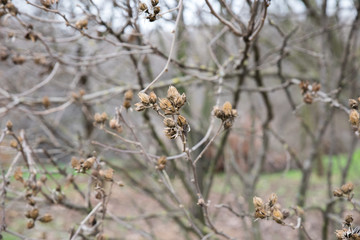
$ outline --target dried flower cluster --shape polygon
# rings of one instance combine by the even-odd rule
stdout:
[[[257,219],[271,218],[276,222],[280,224],[284,224],[283,220],[287,218],[290,214],[288,210],[284,209],[283,211],[280,206],[277,202],[278,198],[276,194],[272,193],[269,198],[268,202],[264,203],[264,202],[260,197],[256,197],[256,195],[253,199],[253,203],[255,208],[255,212],[254,217]]]
[[[51,214],[47,213],[41,216],[35,200],[35,198],[40,191],[41,193],[41,187],[45,184],[47,180],[47,176],[42,176],[39,180],[35,180],[34,176],[30,176],[28,180],[26,182],[23,177],[23,173],[21,167],[19,167],[15,170],[14,175],[14,179],[17,181],[21,182],[24,186],[26,190],[25,198],[28,205],[29,209],[25,214],[25,216],[28,220],[27,224],[27,228],[30,229],[34,227],[36,221],[39,221],[43,223],[47,223],[51,221],[53,219]],[[57,192],[61,192],[61,190],[57,188]],[[62,200],[62,198],[58,198],[57,200]],[[60,194],[58,196],[64,197]]]
[[[146,15],[146,19],[149,19],[150,22],[157,20],[157,15],[160,13],[161,9],[159,5],[158,7],[159,0],[151,0],[151,5],[149,8],[148,5],[146,3],[140,2],[138,8],[140,12],[144,12]]]
[[[190,127],[185,117],[179,114],[179,110],[183,107],[186,102],[186,97],[185,93],[180,94],[174,86],[170,86],[167,92],[167,97],[158,99],[155,93],[151,92],[149,95],[145,93],[141,92],[138,95],[140,102],[135,104],[136,108],[136,111],[142,111],[148,108],[151,108],[164,118],[163,121],[165,127],[164,131],[166,136],[170,139],[174,139],[179,136],[184,137],[186,133],[190,131]],[[162,110],[163,114],[159,111]]]
[[[215,106],[213,112],[216,117],[222,120],[223,124],[225,129],[232,127],[234,120],[237,115],[237,113],[236,109],[233,109],[231,103],[227,101],[223,104],[222,108],[216,107]]]
[[[345,196],[350,200],[351,200],[353,195],[351,194],[354,188],[354,187],[353,183],[350,182],[343,185],[339,188],[338,188],[333,191],[333,195],[336,197],[341,197]]]
[[[306,104],[310,104],[313,102],[313,98],[316,97],[317,93],[320,89],[321,88],[321,84],[317,83],[312,83],[314,84],[310,85],[309,81],[301,81],[299,85],[300,89],[301,89],[301,93],[303,96],[303,100]]]
[[[341,230],[337,230],[336,229],[335,234],[338,240],[347,240],[345,239],[354,240],[360,240],[360,227],[355,227],[354,229],[352,225],[353,223],[353,219],[352,215],[347,215],[344,222],[343,227]]]
[[[360,102],[360,98],[359,96],[358,101],[353,99],[349,99],[349,105],[351,109],[349,115],[349,121],[353,129],[358,136],[360,132],[360,116],[358,108],[358,102],[359,100]]]
[[[104,125],[106,121],[107,119],[108,121],[108,116],[104,111],[102,114],[98,113],[95,114],[94,117],[95,124],[99,124]]]
[[[87,158],[86,160],[82,158],[81,159],[75,158],[77,157],[72,157],[71,161],[71,165],[73,169],[74,169],[79,173],[84,173],[88,170],[91,169],[96,161],[96,158],[94,157]]]

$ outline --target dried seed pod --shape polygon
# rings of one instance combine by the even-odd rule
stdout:
[[[159,14],[161,10],[160,6],[155,6],[153,9],[155,15]]]
[[[18,55],[12,57],[12,61],[15,65],[19,65],[23,64],[26,60],[24,56]]]
[[[18,145],[18,142],[17,141],[13,139],[13,140],[10,141],[10,147],[17,149]]]
[[[282,209],[283,219],[284,219],[288,218],[290,215],[290,214],[289,210],[285,209],[283,211]]]
[[[141,104],[142,102],[145,106],[149,105],[150,101],[149,95],[145,93],[141,92],[140,93],[139,91],[138,96],[140,98]]]
[[[232,113],[232,106],[230,102],[226,101],[223,105],[222,109],[224,113],[225,117],[231,117]]]
[[[51,8],[51,1],[49,0],[41,0],[41,4],[46,8]]]
[[[149,98],[151,104],[155,104],[157,102],[157,98],[156,94],[152,91],[151,93],[150,91]]]
[[[319,83],[313,83],[312,86],[312,91],[314,92],[318,92],[320,90],[321,86],[321,84]]]
[[[14,173],[14,178],[15,180],[20,182],[23,183],[24,183],[23,174],[21,168],[22,167],[17,167]]]
[[[274,219],[277,223],[281,224],[283,221],[282,222],[283,218],[283,215],[281,211],[277,208],[274,208],[273,213],[272,211],[273,221]]]
[[[5,7],[10,13],[10,14],[14,16],[18,14],[18,10],[13,3],[9,2],[5,5]]]
[[[143,103],[136,103],[135,106],[135,110],[138,111],[142,111],[146,109],[146,108]]]
[[[83,29],[87,29],[88,23],[88,19],[86,18],[84,19],[79,20],[75,23],[75,27],[82,30]]]
[[[33,219],[29,219],[27,223],[27,229],[32,229],[34,227],[35,223]]]
[[[143,12],[148,10],[148,8],[146,4],[142,2],[140,2],[139,5],[139,11]]]
[[[353,108],[350,112],[349,117],[349,122],[354,126],[358,126],[359,124],[359,122],[360,116],[358,111],[354,109]]]
[[[345,222],[347,225],[351,225],[352,221],[353,223],[353,219],[352,215],[347,215],[345,218]]]
[[[161,171],[161,170],[165,169],[167,161],[165,156],[160,156],[162,157],[158,158],[157,162],[156,169]]]
[[[13,127],[13,124],[9,119],[6,124],[6,127],[8,131],[12,131]]]
[[[333,195],[336,197],[342,197],[343,195],[343,191],[342,193],[341,189],[336,189],[333,191]]]
[[[270,207],[274,206],[277,202],[278,198],[276,194],[274,193],[272,193],[269,198],[269,205]]]
[[[95,157],[91,157],[87,159],[82,165],[82,167],[86,170],[90,169],[93,165],[95,162],[96,158]]]
[[[307,104],[311,104],[313,102],[313,98],[311,94],[309,92],[305,94],[303,98],[303,101]]]
[[[179,115],[177,119],[177,124],[182,127],[183,127],[188,124],[186,118],[184,116],[180,115]]]
[[[102,123],[106,121],[108,118],[108,116],[104,111],[101,115],[101,119]]]
[[[349,102],[348,100],[350,108],[353,109],[357,110],[358,108],[358,102],[354,99],[349,99]]]
[[[130,89],[126,91],[124,95],[124,99],[127,100],[131,101],[133,98],[133,91]]]
[[[127,100],[125,100],[123,104],[123,108],[124,106],[127,110],[128,109],[131,107],[131,101]]]
[[[173,119],[171,118],[165,118],[163,121],[163,122],[166,127],[170,127],[171,128],[175,127],[175,123]]]
[[[53,219],[51,214],[47,213],[46,214],[39,218],[39,221],[43,223],[47,223],[52,221]]]
[[[255,197],[257,196],[253,197],[253,203],[255,208],[258,208],[263,206],[263,200],[259,197]]]
[[[102,177],[107,181],[111,181],[113,180],[113,176],[114,170],[110,168],[106,170],[101,170],[99,171],[99,175]]]
[[[165,128],[164,132],[166,136],[170,139],[175,139],[177,137],[177,133],[175,129],[173,128]]]
[[[39,210],[36,208],[35,208],[29,211],[29,217],[35,220],[36,220],[36,219],[39,215]]]
[[[154,8],[159,2],[159,0],[151,0],[151,3]]]
[[[113,118],[109,121],[109,125],[111,129],[116,129],[118,127],[117,120],[114,118]]]
[[[73,169],[79,169],[80,165],[80,161],[75,157],[72,157],[71,160],[71,165]]]
[[[49,96],[44,96],[42,100],[42,103],[45,108],[48,108],[50,105],[50,101],[48,97]]]
[[[309,81],[301,81],[299,85],[300,89],[301,89],[301,93],[302,95],[306,93],[308,91]]]
[[[255,218],[258,218],[263,219],[267,217],[266,210],[264,208],[260,207],[258,209],[257,207],[254,215]]]
[[[354,188],[354,185],[350,182],[348,183],[347,183],[341,186],[340,190],[341,188],[341,190],[344,194],[348,194],[352,192]]]
[[[176,98],[180,96],[179,92],[178,91],[174,86],[170,86],[167,92],[167,97],[170,101],[174,101]]]
[[[2,61],[6,60],[9,56],[10,55],[9,50],[5,48],[1,48],[0,51],[0,57],[1,61]]]
[[[216,117],[222,120],[224,119],[225,115],[223,110],[217,107],[214,107],[214,108],[213,112]]]
[[[102,118],[100,113],[96,113],[94,116],[94,121],[97,123],[102,123]]]

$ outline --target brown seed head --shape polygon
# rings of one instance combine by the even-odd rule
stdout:
[[[111,129],[116,129],[118,124],[117,125],[117,120],[114,118],[113,118],[109,121],[109,125]]]
[[[13,140],[10,141],[10,147],[17,149],[18,145],[18,142],[17,141],[13,139]]]
[[[167,127],[171,128],[175,127],[175,123],[173,119],[171,118],[165,118],[163,121],[164,125]]]
[[[39,218],[39,221],[43,223],[47,223],[52,221],[53,219],[51,214],[47,213],[45,215]]]
[[[350,108],[352,109],[356,109],[357,111],[358,107],[358,102],[354,99],[349,99],[349,102],[348,100]]]
[[[82,30],[83,29],[87,29],[88,23],[88,19],[86,18],[84,19],[79,20],[75,23],[75,27]]]
[[[167,93],[167,97],[170,101],[174,101],[179,95],[180,97],[180,95],[178,91],[174,86],[170,86]]]
[[[285,209],[283,211],[282,209],[283,219],[284,219],[288,218],[290,215],[290,214],[289,210]]]
[[[80,165],[80,161],[75,157],[72,157],[71,160],[71,165],[73,169],[79,169]]]
[[[255,208],[263,207],[263,200],[259,197],[255,197],[257,196],[253,197],[253,203]]]
[[[44,96],[42,100],[42,103],[45,108],[48,108],[50,105],[50,101],[48,97],[49,96]]]
[[[254,217],[257,218],[263,219],[267,217],[266,210],[264,208],[260,207],[256,208],[255,212]]]
[[[156,6],[159,2],[159,0],[151,0],[151,2],[152,6]]]
[[[352,192],[354,188],[354,187],[353,183],[349,182],[340,187],[341,191],[345,194],[348,194]]]
[[[102,123],[103,120],[101,114],[100,113],[96,113],[94,116],[94,121],[97,123]]]
[[[353,108],[350,112],[349,117],[349,122],[352,124],[350,125],[357,126],[359,125],[359,122],[360,116],[358,111],[354,109]]]
[[[342,197],[343,195],[343,191],[342,193],[341,189],[336,189],[333,191],[333,195],[336,197]]]
[[[143,103],[139,102],[141,103],[136,103],[135,106],[135,110],[140,112],[141,111],[145,110],[146,108]]]
[[[226,101],[223,105],[222,109],[224,113],[225,117],[230,117],[232,114],[232,106],[230,102]]]
[[[83,163],[82,167],[86,170],[90,169],[93,165],[95,162],[96,158],[95,157],[91,157],[89,158]]]
[[[35,220],[36,220],[36,219],[39,215],[39,210],[36,208],[35,208],[29,211],[29,217]]]
[[[187,121],[185,117],[181,115],[179,115],[177,119],[177,124],[182,127],[186,125],[187,125]]]
[[[140,4],[139,2],[139,10],[142,11],[146,11],[148,8],[146,4],[141,2]]]
[[[124,99],[127,100],[131,101],[133,98],[133,91],[130,89],[126,91],[124,95]]]
[[[321,84],[319,83],[313,83],[312,86],[312,91],[314,92],[318,92],[320,90],[321,86]]]
[[[104,122],[108,119],[108,116],[104,111],[101,115],[101,121]]]
[[[127,100],[126,99],[123,103],[123,106],[126,108],[124,109],[129,109],[131,106],[131,101]]]
[[[313,98],[311,94],[309,92],[305,94],[303,98],[303,101],[307,104],[311,104],[313,102]]]
[[[14,173],[14,178],[15,180],[20,182],[23,183],[24,183],[23,175],[21,167],[17,167]]]
[[[159,14],[161,10],[160,6],[155,6],[153,9],[155,15]]]
[[[35,223],[33,219],[29,219],[31,220],[28,220],[27,225],[27,229],[32,229],[34,227]]]
[[[214,107],[214,108],[213,112],[216,117],[223,120],[225,116],[224,111],[221,109],[217,107]]]
[[[138,97],[140,98],[141,104],[142,102],[145,106],[149,105],[150,101],[149,95],[143,92],[139,92],[138,95]]]
[[[269,198],[269,205],[270,207],[274,206],[277,202],[278,198],[276,194],[274,193],[272,193]]]
[[[165,135],[170,139],[175,139],[177,137],[177,133],[174,128],[165,128],[164,131]]]
[[[273,220],[274,220],[278,223],[280,224],[284,221],[282,221],[284,217],[283,216],[282,212],[277,208],[274,208],[273,213],[272,211]]]
[[[346,232],[347,231],[341,230],[337,230],[336,229],[335,234],[338,240],[340,240],[345,239],[343,238]]]
[[[151,93],[150,91],[149,98],[151,104],[155,104],[157,102],[157,98],[156,94],[152,91]]]
[[[6,127],[8,131],[12,131],[13,127],[13,124],[9,119],[6,124]]]
[[[345,223],[349,225],[351,225],[352,221],[353,223],[353,219],[352,215],[347,215],[345,218]]]

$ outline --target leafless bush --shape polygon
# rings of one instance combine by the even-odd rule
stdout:
[[[358,31],[360,15],[360,1],[312,1],[304,0],[282,1],[259,0],[229,1],[140,1],[124,0],[103,1],[85,0],[72,1],[52,0],[2,0],[0,4],[0,64],[1,183],[1,233],[2,238],[44,239],[278,239],[273,233],[279,231],[284,239],[359,239],[359,202],[356,195],[360,182],[349,175],[354,158],[360,126],[359,101],[351,98],[358,96]],[[267,172],[279,172],[276,183],[267,190],[261,183]],[[285,177],[292,168],[300,174],[300,180],[295,182]],[[315,171],[321,178],[321,192],[313,181]],[[335,159],[338,154],[346,154],[347,158],[343,166]],[[280,193],[284,186],[288,192]]]

